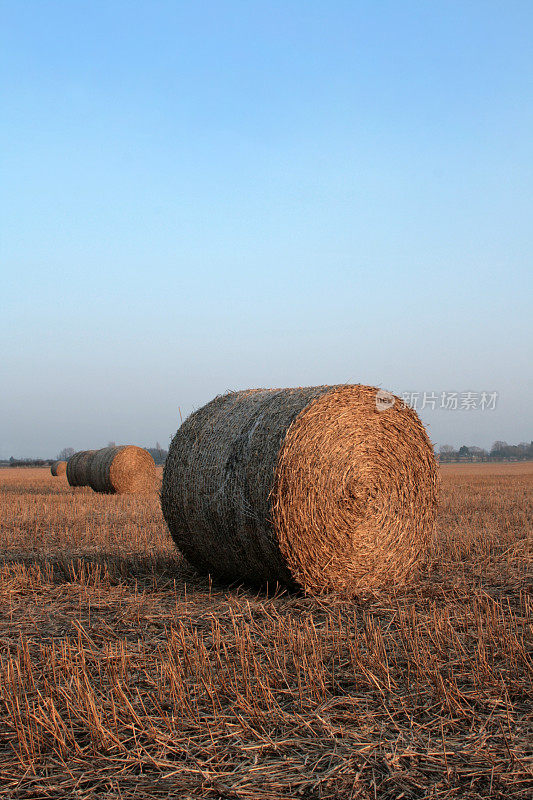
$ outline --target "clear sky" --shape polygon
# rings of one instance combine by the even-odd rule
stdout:
[[[433,442],[489,446],[495,438],[513,443],[533,438],[532,412],[533,94],[533,2],[479,0],[361,1],[314,0],[180,2],[176,0],[3,0],[1,25],[2,113],[2,187],[0,456],[53,456],[63,447],[101,447],[108,442],[167,445],[182,416],[227,389],[362,382],[399,392],[498,391],[497,410],[422,411]]]

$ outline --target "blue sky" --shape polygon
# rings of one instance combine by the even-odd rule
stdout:
[[[4,0],[0,44],[3,94],[1,219],[2,235],[2,372],[0,457],[55,454],[61,447],[99,447],[110,441],[167,445],[183,416],[221,392],[238,388],[361,382],[399,392],[499,391],[496,411],[421,412],[435,443],[490,445],[495,438],[515,442],[532,438],[531,313],[533,221],[533,4],[529,2],[290,2],[179,2]]]

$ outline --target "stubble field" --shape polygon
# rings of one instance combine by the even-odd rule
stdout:
[[[0,795],[14,799],[61,798],[222,798],[230,800],[275,800],[327,798],[529,798],[533,792],[532,667],[532,464],[443,466],[440,512],[432,548],[420,571],[407,586],[361,594],[350,601],[222,586],[197,576],[177,554],[162,519],[157,496],[143,498],[97,495],[86,489],[70,490],[64,478],[52,478],[47,470],[0,469]]]

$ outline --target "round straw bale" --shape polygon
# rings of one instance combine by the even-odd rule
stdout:
[[[193,566],[227,580],[242,580],[254,583],[279,582],[300,586],[310,593],[333,591],[348,595],[361,588],[397,583],[406,580],[430,539],[437,507],[437,472],[432,446],[416,413],[390,394],[384,403],[381,391],[361,384],[288,389],[243,391],[220,396],[193,414],[183,423],[172,441],[164,470],[161,499],[163,514],[175,542]]]
[[[51,468],[51,475],[55,477],[63,475],[66,473],[67,462],[59,460],[52,463]]]
[[[91,460],[96,450],[88,450],[86,451],[79,451],[69,458],[67,462],[66,473],[68,482],[72,487],[89,486],[89,472]]]
[[[115,494],[130,493],[145,493],[155,491],[156,468],[153,458],[145,449],[135,446],[119,446],[117,447],[109,447],[97,450],[91,462],[89,480],[90,485],[95,491]]]

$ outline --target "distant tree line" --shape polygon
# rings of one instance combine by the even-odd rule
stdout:
[[[51,465],[55,459],[16,459],[13,457],[9,457],[11,458],[7,461],[0,462],[0,464],[7,466],[14,467],[42,467]]]
[[[452,445],[440,445],[438,457],[441,463],[463,461],[467,462],[500,461],[520,461],[533,460],[533,441],[529,443],[525,442],[515,445],[510,445],[503,441],[495,441],[489,451],[480,447],[463,445],[456,450]]]
[[[523,442],[516,445],[510,445],[503,441],[496,441],[489,451],[480,447],[463,445],[457,449],[450,445],[445,444],[439,447],[438,458],[441,463],[456,462],[512,461],[520,461],[533,460],[533,441],[529,443]],[[56,460],[68,460],[75,452],[73,448],[63,448],[54,459],[16,459],[12,457],[7,461],[0,461],[0,465],[14,467],[38,467],[49,466]],[[156,465],[164,465],[168,452],[157,442],[154,448],[146,448],[153,458]]]
[[[71,447],[66,447],[61,450],[55,458],[45,459],[17,459],[13,457],[6,461],[0,461],[0,466],[21,467],[40,467],[49,466],[56,461],[67,461],[76,451]],[[158,441],[154,448],[145,448],[152,456],[156,465],[163,465],[169,452],[162,448]],[[109,442],[108,446],[115,446],[115,442]]]

